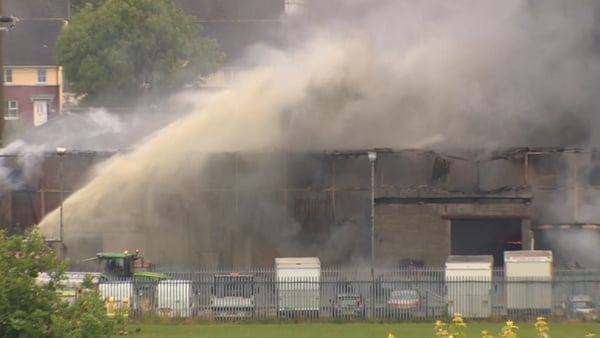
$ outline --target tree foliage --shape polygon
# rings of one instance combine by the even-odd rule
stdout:
[[[105,337],[110,335],[113,331],[113,323],[106,318],[105,306],[96,290],[88,290],[81,293],[75,303],[66,307],[63,313],[55,314],[52,318],[52,337],[74,338],[85,337]]]
[[[97,293],[93,292],[82,296],[72,305],[61,299],[57,291],[62,287],[61,283],[64,277],[65,265],[57,256],[56,251],[46,246],[42,238],[37,231],[33,230],[24,236],[8,236],[0,230],[0,300],[0,337],[104,337],[111,332],[111,325],[105,315],[104,305]],[[41,283],[38,278],[42,272],[50,277]]]
[[[87,6],[98,7],[106,1],[107,0],[70,0],[71,12],[73,13],[77,13]]]
[[[65,74],[74,92],[81,95],[85,94],[85,99],[89,104],[112,105],[124,105],[144,96],[154,98],[169,94],[185,85],[196,81],[200,75],[206,75],[218,69],[224,57],[216,41],[199,35],[200,26],[194,24],[193,17],[185,14],[170,0],[106,0],[98,6],[86,6],[74,15],[70,23],[63,30],[57,40],[56,54],[57,62],[63,66]]]

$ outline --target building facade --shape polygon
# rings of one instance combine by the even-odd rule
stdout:
[[[62,110],[66,98],[70,98],[71,94],[64,91],[68,86],[63,78],[62,69],[54,60],[54,45],[59,32],[71,15],[68,0],[51,1],[27,0],[6,0],[3,5],[4,11],[21,19],[15,28],[5,33],[4,66],[6,119],[9,125],[40,126]],[[175,1],[186,13],[195,17],[198,24],[202,25],[201,35],[216,39],[224,52],[226,57],[224,67],[206,78],[203,87],[210,89],[217,89],[233,85],[242,74],[257,65],[258,61],[246,57],[247,50],[258,43],[277,44],[280,38],[280,30],[288,6],[284,0],[255,0],[241,2],[237,1],[209,0],[196,1],[179,0]]]
[[[562,266],[599,267],[592,253],[600,240],[600,217],[595,210],[597,196],[595,152],[588,150],[522,150],[482,158],[427,151],[379,150],[373,173],[366,151],[308,153],[212,154],[208,165],[193,169],[194,161],[167,185],[162,182],[145,182],[144,199],[120,211],[94,211],[92,216],[80,219],[68,214],[76,205],[66,204],[66,241],[71,254],[84,258],[97,251],[138,247],[159,264],[193,267],[270,267],[275,256],[317,255],[328,265],[367,264],[372,253],[377,267],[396,267],[408,261],[430,266],[442,266],[448,255],[493,255],[497,265],[501,265],[503,251],[534,248],[554,250],[556,264]],[[86,186],[86,169],[107,158],[110,153],[72,153],[64,157],[48,154],[37,176],[26,179],[27,184],[3,197],[2,223],[14,229],[36,223],[59,205],[61,190],[66,196]],[[64,177],[68,177],[61,189],[58,171],[60,161],[64,161]]]
[[[27,125],[40,126],[47,122],[49,118],[59,113],[62,108],[62,70],[60,66],[52,65],[38,65],[22,66],[15,65],[4,67],[4,92],[6,103],[5,120],[16,120]]]

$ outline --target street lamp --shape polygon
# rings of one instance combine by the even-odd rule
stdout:
[[[0,16],[0,24],[9,24],[6,26],[2,26],[0,27],[0,31],[8,31],[12,29],[19,20],[17,17],[11,16]]]
[[[371,262],[370,264],[372,284],[372,289],[374,289],[375,285],[374,267],[375,255],[374,256],[375,248],[375,209],[375,166],[377,159],[377,152],[373,151],[369,151],[367,154],[369,160],[371,164],[371,188],[370,186],[371,194],[371,200],[370,198],[371,206],[370,214],[371,228],[371,241],[370,258]]]
[[[59,220],[59,240],[62,246],[64,246],[63,239],[63,203],[64,199],[63,176],[63,155],[65,155],[67,150],[63,147],[56,147],[56,153],[59,157],[59,173],[60,195]]]

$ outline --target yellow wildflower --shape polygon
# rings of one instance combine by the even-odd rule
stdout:
[[[482,338],[494,338],[493,335],[492,335],[486,330],[484,330],[480,333],[482,334]]]

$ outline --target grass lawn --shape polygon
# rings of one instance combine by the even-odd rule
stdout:
[[[435,338],[434,323],[312,323],[290,324],[262,324],[258,323],[242,324],[138,324],[131,323],[130,328],[131,335],[142,338],[175,337],[246,338],[386,338],[391,331],[397,338],[405,337],[424,338],[428,337]],[[550,335],[554,338],[583,338],[589,332],[596,333],[600,338],[600,323],[549,323]],[[467,337],[476,338],[482,337],[480,332],[485,329],[496,335],[504,324],[495,322],[493,323],[467,323]],[[528,338],[535,337],[533,323],[516,323],[519,328],[517,332],[519,338]],[[138,334],[133,333],[137,327],[142,331]]]

